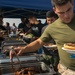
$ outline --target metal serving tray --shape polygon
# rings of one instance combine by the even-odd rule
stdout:
[[[22,64],[23,69],[24,68],[33,67],[35,66],[38,71],[40,67],[40,70],[41,68],[40,72],[38,72],[32,75],[52,75],[50,72],[50,68],[43,62],[35,62],[33,63],[28,63]],[[20,66],[19,68],[19,64],[15,64],[17,65],[14,65],[14,72],[12,72],[12,67],[7,65],[7,67],[5,67],[1,68],[0,72],[1,74],[0,75],[15,75],[15,72],[19,70]]]
[[[27,43],[22,40],[12,40],[8,41],[3,41],[2,46],[13,46],[22,45],[26,45]]]
[[[5,40],[4,42],[3,40],[1,47],[1,49],[4,53],[4,50],[10,50],[10,46],[15,46],[13,47],[20,46],[24,46],[28,44],[22,40]]]
[[[5,43],[15,43],[15,42],[19,43],[23,43],[25,41],[21,40],[6,40],[2,42]]]
[[[9,57],[5,57],[5,58],[0,58],[0,75],[7,74],[7,75],[12,75],[12,74],[7,74],[7,73],[12,73],[12,63],[11,63],[11,60],[9,59]],[[34,56],[34,55],[30,55],[30,56],[19,56],[19,60],[20,60],[21,64],[26,64],[26,63],[33,63],[33,62],[38,62],[37,57],[36,55]],[[16,57],[13,58],[13,64],[15,66],[15,68],[19,65],[19,63]],[[14,75],[14,74],[13,75]]]
[[[32,55],[24,56],[18,56],[19,60],[22,62],[20,63],[26,63],[24,62],[29,63],[31,60],[31,62],[35,60],[36,61],[41,61],[42,59],[41,55],[35,54],[33,53]],[[0,67],[5,67],[5,64],[7,67],[7,63],[9,65],[11,65],[11,61],[9,57],[8,56],[4,58],[1,57],[0,60]],[[17,61],[18,61],[16,57],[13,57],[13,61],[17,63]]]

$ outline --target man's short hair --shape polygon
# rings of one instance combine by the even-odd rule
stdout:
[[[72,0],[51,0],[53,7],[55,7],[55,5],[61,6],[69,2],[69,1],[72,2],[74,1]]]
[[[29,14],[27,17],[28,19],[32,19],[34,17],[35,18],[37,17],[33,14]]]
[[[52,10],[51,10],[46,13],[46,17],[51,18],[51,17],[58,18],[57,14],[54,14],[56,13]]]
[[[9,23],[9,22],[6,22],[7,26],[11,25]]]

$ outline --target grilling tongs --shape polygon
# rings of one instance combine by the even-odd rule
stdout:
[[[20,68],[22,68],[22,65],[20,60],[18,56],[15,51],[13,46],[10,47],[10,51],[12,51],[15,55],[20,65]],[[13,62],[13,58],[10,58],[12,66],[12,70],[14,71]]]

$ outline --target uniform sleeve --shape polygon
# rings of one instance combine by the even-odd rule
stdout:
[[[50,34],[50,29],[47,27],[43,33],[40,38],[42,41],[46,43],[50,41],[52,38]]]

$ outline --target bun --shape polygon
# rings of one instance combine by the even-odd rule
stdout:
[[[64,45],[65,50],[66,49],[75,50],[75,44],[71,43],[67,43],[65,44]]]

